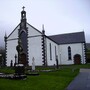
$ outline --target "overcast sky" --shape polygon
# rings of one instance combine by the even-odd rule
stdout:
[[[57,34],[68,33],[84,31],[85,33],[86,38],[86,42],[89,42],[90,44],[90,32],[89,34],[90,28],[90,0],[0,0],[0,41],[2,40],[3,43],[3,38],[6,32],[8,36],[15,28],[20,22],[21,16],[22,7],[25,6],[25,10],[27,14],[27,22],[39,30],[42,31],[42,24],[44,24],[46,33],[46,35],[53,35]]]

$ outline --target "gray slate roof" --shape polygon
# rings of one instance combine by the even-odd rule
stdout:
[[[49,38],[53,40],[57,43],[60,44],[64,44],[77,43],[84,43],[85,41],[85,37],[84,32],[78,32],[74,33],[62,34],[49,36]]]

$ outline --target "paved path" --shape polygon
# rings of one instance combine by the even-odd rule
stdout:
[[[90,90],[90,69],[80,69],[80,73],[79,74],[69,85],[66,89],[67,90]]]

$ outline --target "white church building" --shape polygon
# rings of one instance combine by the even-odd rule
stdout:
[[[5,36],[5,41],[6,59],[6,65],[9,66],[10,66],[12,62],[14,66],[15,63],[18,63],[18,54],[17,47],[19,43],[19,37],[20,39],[21,45],[23,49],[23,52],[21,53],[22,57],[22,59],[21,63],[28,64],[30,67],[32,64],[32,60],[34,57],[35,61],[35,65],[38,66],[51,66],[56,65],[56,59],[58,60],[58,64],[61,65],[78,64],[84,64],[86,63],[85,56],[85,37],[84,32],[78,32],[65,34],[61,34],[49,36],[45,35],[45,31],[43,27],[42,33],[34,27],[28,23],[27,22],[26,15],[26,11],[23,9],[21,12],[21,21],[19,25],[13,30],[9,36]]]

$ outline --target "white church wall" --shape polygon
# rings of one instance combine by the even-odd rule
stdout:
[[[41,33],[33,27],[31,25],[27,24],[28,30],[28,49],[29,63],[30,67],[32,64],[32,60],[33,56],[35,60],[35,65],[40,66],[42,66],[43,62],[42,64],[42,45],[41,40],[42,36],[41,38]]]
[[[78,54],[81,55],[81,63],[85,62],[84,55],[83,47],[84,47],[82,43],[76,43],[72,44],[67,44],[59,45],[59,51],[61,60],[61,64],[74,64],[74,55]],[[71,48],[71,60],[68,60],[68,49],[69,45]]]
[[[85,50],[85,43],[82,43],[82,50],[83,48],[82,55],[83,55],[82,60],[82,64],[85,64],[86,63],[86,59]]]
[[[7,42],[7,55],[6,53],[7,57],[6,55],[7,59],[6,57],[7,62],[7,66],[11,66],[10,65],[11,60],[13,60],[13,66],[15,62],[15,54],[17,54],[16,47],[18,43],[18,41],[16,40],[11,40]]]
[[[29,52],[28,50],[29,58],[29,65],[32,65],[32,59],[34,56],[35,61],[35,65],[38,66],[42,66],[43,62],[42,64],[42,48],[41,44],[42,46],[41,41],[41,36],[37,37],[28,38],[28,44]]]
[[[28,31],[28,36],[31,37],[37,36],[41,35],[41,33],[33,27],[28,24],[27,23]]]
[[[14,30],[9,36],[7,39],[7,53],[6,54],[7,66],[11,66],[10,65],[11,60],[13,60],[13,66],[15,62],[15,54],[17,54],[16,47],[18,44],[18,38],[17,40],[18,36],[18,30],[20,26],[18,25]]]
[[[18,37],[18,30],[20,27],[20,25],[18,25],[13,32],[12,32],[8,38],[8,40],[13,39],[19,38]]]
[[[58,56],[58,46],[56,43],[51,40],[47,38],[46,37],[46,41],[47,45],[46,43],[47,47],[46,45],[47,49],[47,65],[50,66],[54,65],[55,64],[56,66],[56,54]],[[59,64],[60,64],[59,56],[58,58]],[[50,51],[50,43],[51,45],[51,52]],[[56,50],[55,52],[55,48],[56,46]],[[50,52],[51,54],[50,56]]]

